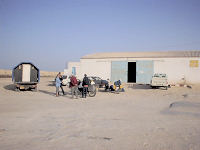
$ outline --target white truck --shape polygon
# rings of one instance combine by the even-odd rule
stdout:
[[[151,87],[154,88],[164,87],[167,91],[168,87],[168,82],[167,75],[163,73],[157,73],[153,75],[151,82]]]

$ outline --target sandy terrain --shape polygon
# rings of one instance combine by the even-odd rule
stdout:
[[[183,87],[172,87],[167,90],[157,89],[150,89],[146,86],[136,85],[129,85],[124,93],[117,94],[99,91],[95,97],[89,97],[85,99],[71,99],[71,95],[55,97],[55,88],[50,82],[54,78],[41,78],[41,82],[38,86],[38,92],[25,91],[17,92],[12,90],[13,86],[10,78],[0,78],[0,150],[200,150],[200,85],[192,85],[192,89]],[[65,87],[65,90],[69,92],[69,88]]]

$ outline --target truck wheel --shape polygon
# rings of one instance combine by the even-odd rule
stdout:
[[[36,87],[32,90],[35,92],[37,92],[37,87]]]
[[[17,86],[15,89],[16,92],[19,92],[20,90]]]
[[[166,85],[165,90],[168,90],[168,86],[167,87]]]

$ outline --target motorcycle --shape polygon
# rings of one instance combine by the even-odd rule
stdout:
[[[88,89],[87,93],[90,97],[94,97],[96,94],[96,86],[94,84],[90,84],[88,87]],[[79,82],[78,85],[78,95],[82,95],[83,87],[82,86],[82,82]]]

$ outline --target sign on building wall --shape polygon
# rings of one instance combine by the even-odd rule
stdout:
[[[190,67],[199,67],[199,61],[197,60],[190,60]]]

